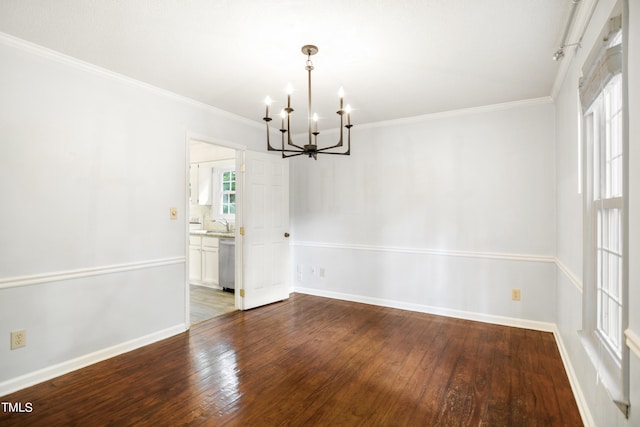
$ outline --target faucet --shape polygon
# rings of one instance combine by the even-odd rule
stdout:
[[[230,232],[229,223],[227,219],[225,218],[219,218],[213,219],[213,222],[218,222],[224,225],[225,225],[226,231],[226,232]]]

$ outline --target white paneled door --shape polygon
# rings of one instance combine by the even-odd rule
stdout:
[[[289,298],[289,241],[288,237],[289,217],[289,162],[276,155],[246,151],[242,201],[242,224],[244,228],[242,251],[242,270],[244,296],[240,298],[242,310],[253,308]]]

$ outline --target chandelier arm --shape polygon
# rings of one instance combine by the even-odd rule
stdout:
[[[304,153],[304,150],[287,149],[273,148],[268,150],[269,151],[284,152],[299,153]]]
[[[293,142],[289,136],[288,141],[288,145],[295,147],[301,150],[304,150],[304,147],[298,145],[294,143]],[[292,150],[295,151],[297,150]]]
[[[285,155],[283,152],[283,158],[286,158],[298,156],[305,154],[308,154],[303,151],[301,152],[296,152],[296,154],[291,154]],[[290,150],[288,151],[292,151],[294,150]]]
[[[317,149],[318,152],[324,152],[324,151],[336,148],[342,147],[344,146],[341,140],[340,142],[332,146]],[[348,147],[347,152],[349,151],[350,145],[350,141],[348,141]],[[344,154],[342,153],[326,153],[329,154]]]
[[[269,124],[270,118],[265,118],[266,125],[267,135],[267,147],[268,151],[285,152],[300,152],[299,150],[285,149],[284,146],[284,139],[282,143],[284,147],[280,148],[277,148],[273,147],[270,143],[270,131]],[[301,147],[299,147],[294,144],[292,144],[301,150],[305,150]]]
[[[336,145],[328,147],[321,148],[316,150],[318,153],[327,154],[329,154],[350,155],[350,130],[353,125],[346,125],[345,128],[347,128],[347,150],[344,152],[326,152],[326,150],[331,150],[329,149],[337,148],[343,146],[342,135],[340,139],[340,140]]]
[[[340,136],[339,140],[335,145],[318,149],[319,152],[336,148],[344,146],[343,141],[343,130],[341,126],[340,132]],[[349,140],[350,138],[350,130],[348,134],[349,136]],[[350,141],[347,142],[350,144]]]
[[[267,123],[266,128],[267,126],[267,145],[268,151],[285,152],[300,152],[299,150],[285,149],[284,146],[284,136],[283,134],[282,144],[282,148],[277,148],[273,147],[270,143],[270,137],[269,126],[268,122],[271,120],[269,119],[270,120],[265,120]],[[300,146],[299,148],[303,150]]]
[[[318,150],[318,151],[322,151],[331,149],[343,146],[343,119],[344,111],[342,108],[342,103],[341,105],[341,109],[337,111],[337,113],[340,117],[340,130],[339,139],[337,143],[335,145],[323,148]]]
[[[340,117],[340,134],[338,144],[340,146],[344,145],[343,144],[343,125],[344,111],[342,107],[342,103],[341,102],[341,107],[338,113]]]
[[[287,111],[287,131],[286,129],[287,137],[287,141],[288,145],[298,148],[300,150],[304,150],[304,147],[295,144],[291,138],[290,125],[290,119],[291,113],[294,109],[288,108],[284,110]]]
[[[266,123],[267,143],[268,152],[269,151],[279,151],[279,149],[273,147],[270,143],[270,134],[269,121],[271,121],[271,119],[267,117],[266,117],[263,119]]]
[[[350,155],[350,153],[349,151],[343,152],[331,152],[321,151],[317,151],[317,154],[322,154],[339,155]]]
[[[284,141],[285,133],[288,132],[284,129],[280,129],[281,133],[281,149],[283,150],[285,149],[285,145]]]
[[[343,146],[342,142],[340,140],[340,142],[332,146],[325,147],[317,149],[317,151],[324,151],[336,148]]]
[[[318,152],[322,152],[333,149],[341,147],[341,145],[337,145],[336,143],[336,145],[328,147],[324,147],[316,150]]]

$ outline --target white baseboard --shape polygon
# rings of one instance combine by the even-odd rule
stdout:
[[[585,426],[590,427],[595,425],[571,362],[556,324],[548,322],[543,322],[478,313],[450,309],[375,298],[313,289],[296,287],[294,292],[348,301],[400,309],[462,319],[514,327],[536,330],[553,333],[558,346],[559,352],[562,360],[580,413]]]
[[[559,351],[562,360],[580,413],[584,424],[587,427],[595,427],[596,425],[590,412],[584,395],[579,384],[578,378],[570,361],[569,355],[567,351],[559,331],[555,324],[553,332]]]
[[[555,324],[551,323],[509,317],[457,310],[442,307],[438,307],[370,297],[300,287],[296,287],[294,291],[300,293],[367,304],[437,315],[481,322],[549,332],[555,331]]]
[[[4,396],[17,391],[54,378],[113,357],[170,337],[186,331],[189,328],[184,324],[180,324],[154,333],[85,355],[14,378],[0,383],[0,396]]]

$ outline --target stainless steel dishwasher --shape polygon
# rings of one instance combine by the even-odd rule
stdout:
[[[233,292],[235,291],[235,239],[231,238],[221,238],[219,241],[219,274],[220,286],[225,290]]]

